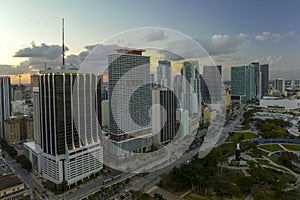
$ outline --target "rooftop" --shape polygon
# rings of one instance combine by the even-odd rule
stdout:
[[[10,175],[0,176],[0,191],[3,190],[16,186],[23,184],[17,176],[16,174],[8,174]]]

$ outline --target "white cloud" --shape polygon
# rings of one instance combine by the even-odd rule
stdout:
[[[293,31],[291,31],[285,34],[276,33],[266,32],[262,32],[262,34],[257,35],[254,37],[257,41],[261,41],[272,40],[276,42],[281,41],[279,40],[285,39],[294,35],[296,33]]]
[[[165,31],[159,30],[157,31],[153,31],[149,33],[146,37],[146,41],[149,42],[157,41],[166,40],[167,38],[167,37],[164,32]]]
[[[244,33],[239,33],[238,37],[241,39],[247,39],[249,35]]]

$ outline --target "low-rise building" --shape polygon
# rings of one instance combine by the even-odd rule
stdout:
[[[12,172],[8,165],[4,160],[5,159],[0,159],[0,164],[1,168],[0,173],[0,199],[5,200],[29,199],[33,199],[32,194],[32,190],[29,188],[25,186],[25,185],[16,174]]]
[[[33,139],[33,119],[30,117],[23,115],[16,115],[18,116],[13,116],[8,119],[7,118],[4,122],[4,138],[7,142],[10,146],[11,145],[14,143],[21,142],[19,141],[29,140]]]

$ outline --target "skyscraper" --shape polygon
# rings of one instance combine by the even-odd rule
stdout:
[[[248,66],[241,66],[231,67],[231,98],[232,102],[245,103],[248,101],[255,99],[256,90],[255,77],[255,68],[252,64]]]
[[[172,140],[176,134],[176,116],[177,100],[175,95],[173,91],[172,91],[167,88],[155,88],[152,92],[152,105],[157,105],[153,107],[152,108],[152,132],[156,134],[157,132],[157,134],[154,138],[153,143],[158,145],[162,144],[166,144]]]
[[[141,55],[144,50],[134,49],[118,49],[116,54],[109,55],[108,58],[109,64],[108,68],[109,80],[109,92],[110,136],[112,144],[115,148],[112,150],[115,155],[122,156],[126,156],[127,153],[134,152],[139,152],[146,151],[147,148],[151,146],[151,119],[149,115],[149,111],[151,107],[151,95],[150,72],[150,57]],[[149,137],[145,137],[148,133]],[[140,137],[134,135],[144,136]]]
[[[203,81],[205,82],[203,89],[202,98],[205,102],[210,103],[214,102],[215,103],[220,102],[222,98],[222,94],[224,93],[224,90],[222,82],[222,67],[221,65],[218,65],[214,66],[203,66]]]
[[[3,138],[4,136],[4,120],[8,119],[11,113],[11,105],[10,100],[11,102],[11,96],[10,92],[11,90],[10,77],[6,76],[2,76],[1,78],[0,76],[0,137]]]
[[[197,61],[185,61],[183,62],[182,75],[183,79],[182,80],[182,95],[181,99],[182,103],[182,106],[184,109],[189,111],[189,115],[198,114],[196,115],[201,116],[201,107],[200,109],[201,101],[201,82],[198,63]]]
[[[177,98],[179,102],[181,102],[182,92],[182,75],[177,75],[174,77],[174,81],[173,83],[174,87],[174,91]],[[181,105],[176,105],[179,106]]]
[[[101,109],[100,103],[101,91],[99,82],[102,76],[91,74],[80,73],[76,70],[46,70],[42,74],[33,76],[34,108],[34,118],[36,129],[40,129],[35,135],[36,145],[40,146],[43,151],[41,156],[42,176],[47,179],[57,184],[61,183],[65,181],[69,185],[78,181],[102,169],[103,161],[103,154],[99,136],[101,132],[99,125],[98,119],[100,120]]]
[[[275,89],[281,92],[282,93],[286,92],[285,91],[285,79],[283,78],[277,78],[275,81]]]
[[[158,61],[157,74],[157,82],[160,86],[169,88],[170,90],[172,87],[172,73],[171,62],[166,60],[160,60]]]
[[[255,86],[255,96],[258,100],[260,98],[261,94],[261,81],[260,66],[258,62],[252,62],[251,64],[254,68],[254,75],[255,73],[254,77],[255,75],[254,79],[256,80],[254,80]]]
[[[260,74],[261,79],[260,83],[261,87],[261,97],[266,96],[268,96],[268,92],[269,86],[268,88],[269,82],[269,65],[267,64],[263,64],[261,65],[260,66],[260,70],[261,76]]]

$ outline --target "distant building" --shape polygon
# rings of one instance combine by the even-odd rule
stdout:
[[[4,131],[5,139],[9,145],[11,145],[18,142],[28,140],[32,140],[34,135],[33,126],[33,119],[30,117],[22,115],[16,115],[5,120],[4,123]]]
[[[222,67],[221,65],[218,65],[214,66],[203,66],[203,73],[202,77],[205,84],[203,84],[202,98],[204,102],[208,103],[212,103],[212,102],[216,103],[221,101],[222,99],[222,95],[224,95],[224,90],[222,80]]]
[[[269,81],[269,64],[261,64],[260,67],[261,79],[260,84],[261,82],[261,99],[264,96],[268,96],[269,91],[268,93],[269,87],[268,89]]]
[[[174,91],[177,98],[179,102],[181,102],[182,92],[182,75],[176,75],[174,78],[173,84],[174,86]],[[178,106],[180,106],[179,103]]]
[[[189,134],[190,127],[189,122],[189,114],[188,110],[185,110],[181,108],[180,108],[178,109],[177,110],[176,114],[176,118],[180,123],[180,124],[178,132],[179,132],[181,137],[185,136]]]
[[[153,139],[153,143],[157,145],[166,144],[170,142],[174,137],[176,134],[176,116],[177,100],[175,95],[172,91],[167,88],[157,88],[152,90],[152,132],[156,134]]]
[[[277,78],[275,81],[275,89],[279,91],[283,94],[284,94],[285,90],[285,79],[283,78]]]
[[[109,127],[109,100],[103,100],[101,103],[101,120],[102,124],[101,125],[103,129],[108,129]]]
[[[201,114],[201,82],[199,70],[199,66],[198,61],[185,61],[183,62],[182,75],[183,78],[182,83],[182,94],[181,96],[182,108],[189,111],[190,116],[197,114],[200,118]]]
[[[10,77],[6,76],[1,76],[0,79],[0,138],[3,138],[4,136],[4,120],[6,120],[11,114],[11,106],[10,102],[11,100],[11,96],[10,92],[11,90]]]
[[[168,87],[166,88],[172,89],[172,73],[171,62],[167,60],[160,60],[158,61],[157,74],[157,84],[163,87]]]
[[[244,104],[248,101],[255,99],[256,90],[255,77],[255,68],[252,64],[248,66],[241,66],[231,67],[231,102],[234,103],[240,103]]]
[[[216,119],[217,114],[216,110],[209,109],[208,107],[207,107],[203,109],[203,120],[206,122],[210,122]]]

